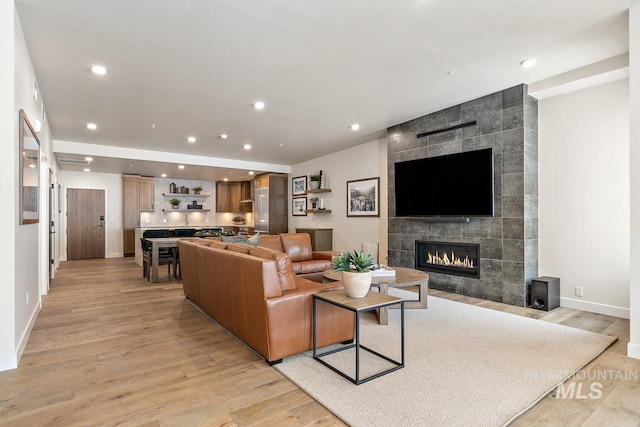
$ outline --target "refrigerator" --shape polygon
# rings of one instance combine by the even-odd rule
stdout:
[[[254,183],[254,231],[266,234],[279,234],[288,232],[288,192],[287,188],[288,176],[279,174],[263,174],[255,178]]]

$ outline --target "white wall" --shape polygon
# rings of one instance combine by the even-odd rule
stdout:
[[[309,214],[305,216],[292,216],[291,211],[291,203],[289,203],[289,232],[295,232],[296,227],[313,228],[333,228],[333,250],[343,251],[359,249],[362,242],[380,242],[380,262],[386,263],[387,255],[387,219],[388,215],[387,200],[387,140],[383,138],[292,166],[292,171],[289,177],[289,192],[291,196],[291,178],[306,175],[322,170],[326,178],[326,188],[330,188],[332,192],[315,194],[325,200],[325,208],[333,211],[328,214]],[[380,177],[380,217],[347,217],[346,200],[346,181]]]
[[[559,277],[561,282],[561,305],[596,312],[629,318],[629,107],[628,78],[614,82],[542,100],[539,105],[539,274]],[[584,297],[575,297],[574,286],[584,287]]]
[[[108,258],[123,256],[122,200],[122,176],[118,174],[88,173],[82,172],[60,171],[60,183],[62,186],[62,208],[60,229],[61,237],[60,260],[67,260],[67,243],[65,238],[67,227],[66,221],[67,203],[67,189],[71,188],[80,189],[92,189],[105,190],[105,256]]]
[[[5,191],[13,202],[12,209],[4,209],[1,215],[5,233],[5,241],[10,248],[3,252],[2,266],[5,276],[0,288],[0,371],[16,367],[41,306],[41,294],[48,280],[47,258],[43,255],[48,251],[47,222],[48,218],[47,189],[41,187],[40,208],[40,223],[34,224],[18,225],[19,194],[17,190],[19,178],[19,159],[17,151],[19,132],[19,110],[23,109],[33,125],[38,120],[42,121],[43,102],[41,93],[36,101],[33,96],[33,83],[36,78],[17,14],[12,0],[0,0],[0,56],[3,60],[0,69],[0,138],[3,144],[0,172]],[[39,134],[41,153],[41,185],[49,178],[48,161],[52,157],[51,131],[47,123]],[[56,172],[55,165],[51,168]]]
[[[3,273],[3,279],[0,283],[0,371],[14,368],[18,365],[15,344],[15,263],[16,255],[13,249],[15,242],[15,234],[17,226],[17,182],[15,160],[17,156],[15,126],[17,119],[14,102],[14,5],[13,0],[0,0],[0,57],[2,61],[0,65],[0,138],[3,154],[0,158],[0,181],[4,184],[6,197],[13,201],[12,208],[0,210],[0,220],[3,225],[5,242],[8,247],[0,258],[0,269]]]
[[[630,322],[630,342],[628,346],[628,356],[640,359],[640,119],[640,4],[630,8],[629,16],[630,62],[630,115],[633,119],[630,126],[630,168],[631,172],[630,185],[630,197],[631,201],[630,218],[631,229],[630,260],[631,265],[630,284],[631,317]]]

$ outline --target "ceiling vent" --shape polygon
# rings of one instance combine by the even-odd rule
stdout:
[[[83,165],[88,165],[91,163],[85,159],[62,158],[57,158],[57,160],[59,164],[78,165],[78,166]]]

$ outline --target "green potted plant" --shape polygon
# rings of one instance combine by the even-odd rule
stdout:
[[[347,252],[338,256],[333,259],[333,267],[335,271],[341,271],[343,284],[345,290],[348,296],[352,298],[361,298],[367,295],[371,284],[372,273],[370,268],[373,266],[373,257],[368,253],[364,251],[353,250],[352,252]]]
[[[314,196],[312,198],[311,196],[309,200],[312,206],[312,209],[316,210],[318,199],[318,197]]]
[[[204,189],[200,186],[195,186],[197,187],[193,187],[192,189],[196,195],[200,194],[200,192]]]
[[[173,209],[178,209],[179,206],[181,201],[179,200],[181,199],[174,198],[172,199],[170,199],[169,202],[172,206]]]
[[[310,175],[310,189],[318,189],[320,188],[320,184],[321,176],[319,173],[315,173]]]

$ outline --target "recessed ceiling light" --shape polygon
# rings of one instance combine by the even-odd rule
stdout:
[[[91,157],[85,157],[85,161],[89,162],[93,161],[93,158]]]
[[[218,136],[222,139],[228,139],[228,134],[224,133],[223,133]]]
[[[179,169],[183,169],[186,167],[183,165],[179,165],[178,167]]]
[[[264,109],[265,105],[266,104],[262,101],[258,101],[254,103],[254,107],[255,109],[260,110]]]
[[[355,123],[350,126],[351,131],[352,130],[355,131],[360,129],[360,125],[356,123]]]
[[[243,148],[246,150],[250,150],[251,149],[251,145],[249,144],[244,144]]]
[[[90,172],[90,169],[88,168],[84,168],[83,171],[86,172]]]
[[[227,182],[228,180],[228,178],[223,178],[223,181]]]
[[[529,68],[535,65],[537,61],[535,58],[531,58],[521,61],[520,65],[525,68]]]
[[[91,67],[91,71],[95,74],[100,75],[105,75],[107,70],[106,69],[104,66],[100,65],[94,65]]]
[[[88,123],[87,122],[86,127],[91,130],[95,130],[97,129],[97,125],[94,123]]]
[[[167,176],[167,174],[166,173],[162,173],[161,176],[161,177],[166,178]]]
[[[450,70],[446,73],[449,74],[451,76],[455,75],[457,72],[457,71],[453,69],[451,70]]]
[[[189,136],[187,139],[188,142],[191,143],[195,143],[196,141],[196,137],[192,136]]]
[[[254,171],[249,171],[248,174],[250,175],[254,175]]]
[[[151,126],[150,127],[153,129],[155,129],[157,126],[157,124],[153,123],[149,125]]]

